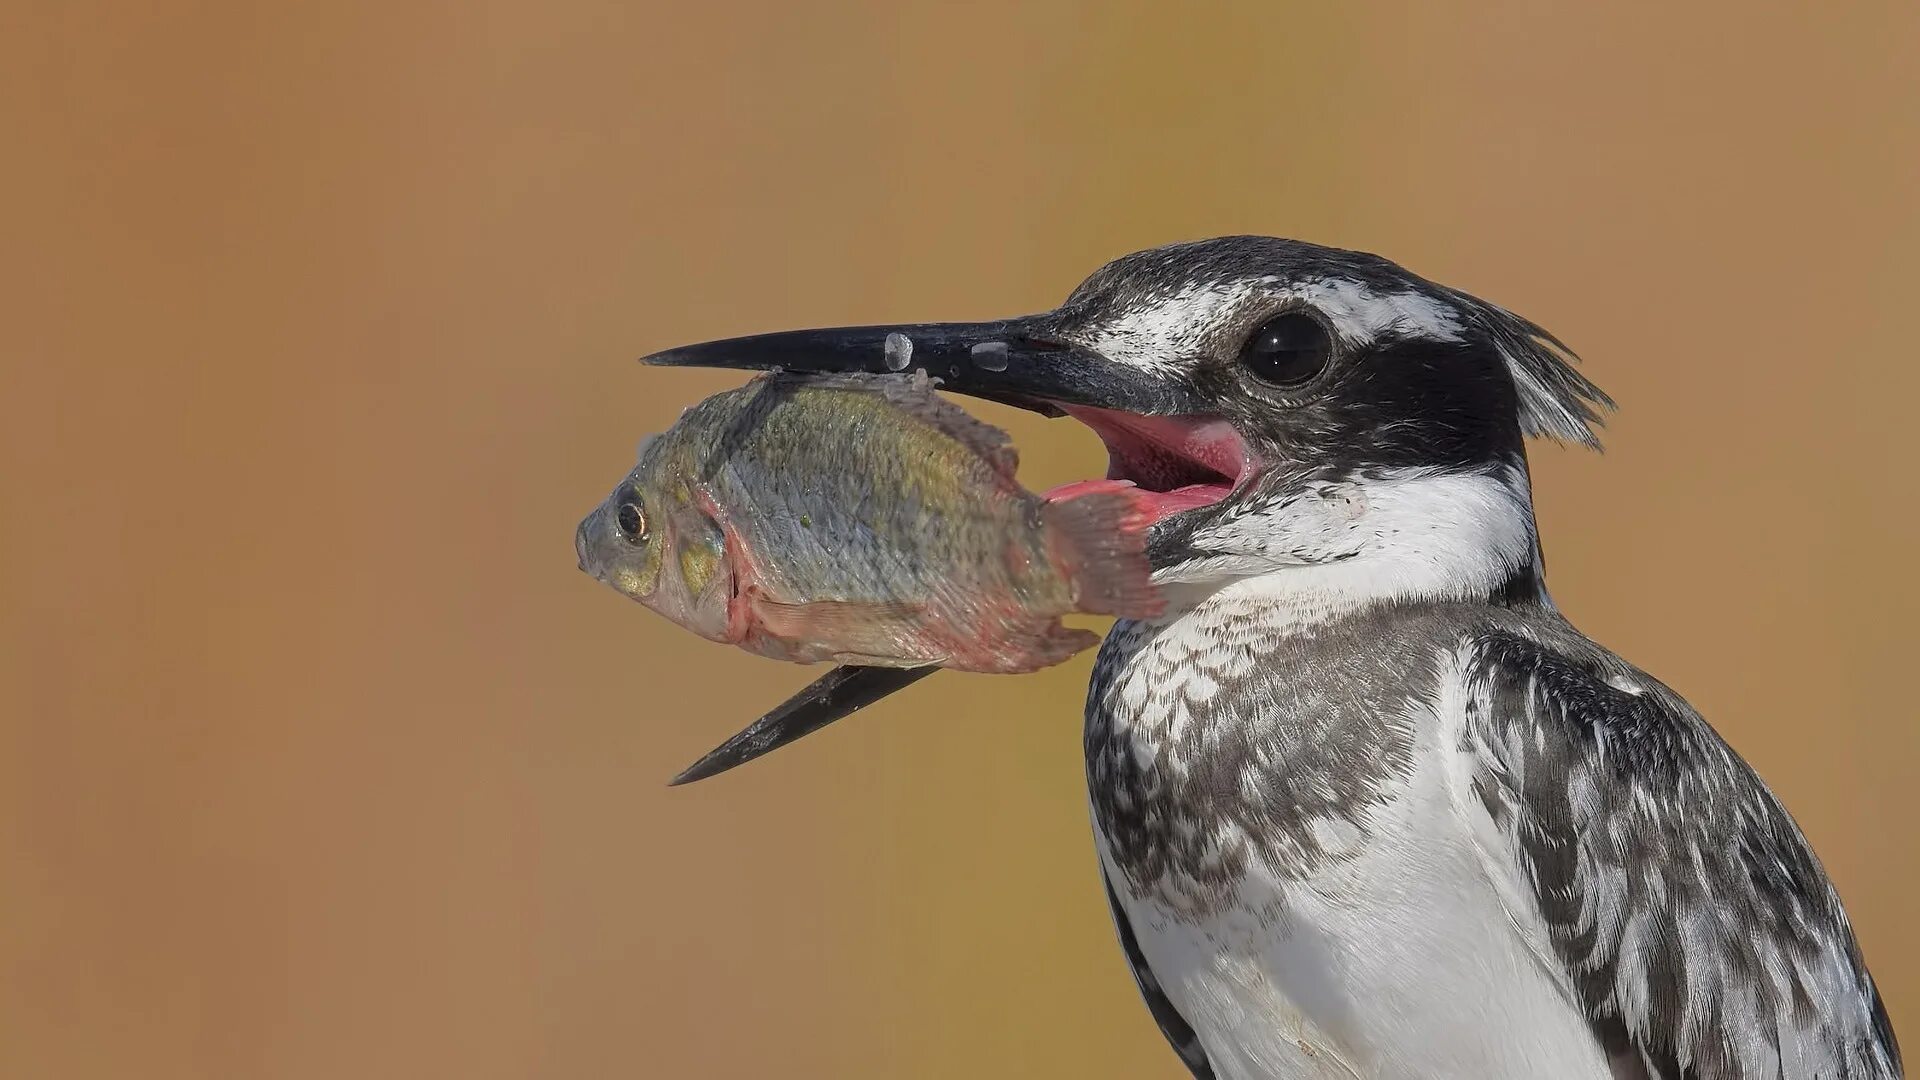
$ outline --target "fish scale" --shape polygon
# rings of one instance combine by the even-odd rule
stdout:
[[[798,378],[770,375],[698,403],[668,431],[647,442],[637,467],[576,530],[581,567],[624,594],[703,636],[778,659],[1013,673],[1055,664],[1097,642],[1093,634],[1063,626],[1066,613],[1151,616],[1162,608],[1143,549],[1151,514],[1142,494],[1120,483],[1094,487],[1051,501],[1024,490],[1013,476],[1017,460],[1005,435],[940,398],[924,374]],[[622,528],[622,518],[643,524],[637,535]]]

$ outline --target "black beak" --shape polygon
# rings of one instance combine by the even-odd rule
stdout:
[[[1146,415],[1194,415],[1210,409],[1178,375],[1119,363],[1059,336],[1054,313],[991,322],[912,324],[787,331],[721,340],[668,350],[643,358],[650,365],[784,371],[793,374],[896,373],[923,371],[942,389],[1058,416],[1061,404],[1085,405]],[[713,776],[781,747],[908,686],[935,670],[840,666],[758,720],[674,778],[675,786]]]
[[[913,324],[788,331],[722,340],[664,351],[642,359],[650,365],[775,370],[801,374],[926,372],[943,389],[1060,416],[1059,403],[1087,405],[1140,414],[1175,415],[1206,413],[1207,407],[1178,376],[1118,363],[1089,349],[1064,341],[1053,331],[1054,315],[1041,315],[990,322]]]
[[[932,666],[907,669],[840,665],[688,767],[670,781],[672,787],[711,777],[748,762],[849,715],[938,670]]]

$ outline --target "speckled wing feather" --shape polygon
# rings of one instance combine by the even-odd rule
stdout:
[[[1503,842],[1488,853],[1492,873],[1518,879],[1516,893],[1536,900],[1558,962],[1622,1078],[1709,1080],[1896,1078],[1902,1074],[1896,1042],[1837,895],[1797,826],[1762,782],[1691,707],[1666,687],[1575,634],[1492,631],[1482,635],[1470,659],[1464,746],[1472,770],[1471,783]]]

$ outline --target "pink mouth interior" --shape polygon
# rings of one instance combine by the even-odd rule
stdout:
[[[1060,406],[1099,435],[1110,453],[1107,479],[1071,482],[1048,490],[1043,497],[1052,500],[1127,483],[1150,495],[1155,523],[1177,513],[1215,504],[1230,495],[1249,468],[1250,461],[1245,442],[1226,421],[1181,417],[1145,416],[1078,405]]]

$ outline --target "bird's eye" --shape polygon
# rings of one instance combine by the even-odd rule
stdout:
[[[1267,320],[1249,337],[1240,354],[1240,363],[1256,378],[1271,385],[1289,387],[1304,384],[1326,368],[1332,356],[1333,344],[1328,331],[1318,320],[1302,312],[1288,312]]]
[[[642,507],[633,501],[620,503],[615,516],[615,522],[622,535],[629,543],[637,545],[644,543],[648,538],[646,515]]]

